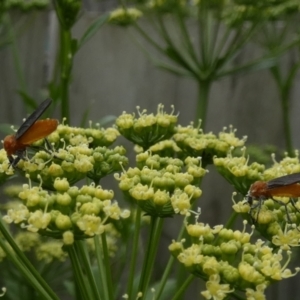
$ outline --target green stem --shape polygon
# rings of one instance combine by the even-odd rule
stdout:
[[[209,80],[201,81],[203,80],[198,80],[198,98],[196,114],[195,121],[195,126],[197,126],[200,118],[201,122],[202,120],[201,127],[203,130],[205,129],[207,113],[208,104],[209,100],[209,96],[211,84],[211,80],[207,79]]]
[[[175,261],[175,258],[171,255],[169,259],[163,275],[160,281],[160,284],[157,290],[155,298],[157,300],[159,299],[163,291],[168,279]],[[178,242],[181,241],[185,231],[185,225],[183,222],[179,233],[177,239]]]
[[[155,261],[155,256],[157,249],[160,237],[161,237],[161,233],[163,222],[163,218],[151,217],[151,221],[150,230],[147,248],[143,265],[139,287],[138,291],[143,293],[142,294],[144,298],[145,297],[152,273],[153,266]]]
[[[49,295],[48,299],[53,299],[58,300],[58,298],[54,292],[49,286],[47,283],[41,276],[17,245],[12,237],[5,227],[2,220],[2,216],[0,214],[0,231],[5,239],[9,244],[17,255],[19,261],[27,268],[27,272],[29,271],[31,274],[47,293]],[[22,265],[18,264],[17,266],[18,268]],[[15,259],[13,261],[16,263]]]
[[[136,22],[132,24],[134,25],[133,26],[145,40],[157,50],[163,54],[165,53],[164,47],[163,49],[159,44],[155,42],[155,40],[150,37]]]
[[[61,107],[61,118],[67,118],[68,122],[70,122],[69,99],[69,85],[73,60],[73,55],[71,47],[72,40],[71,31],[69,30],[65,30],[61,25],[60,32],[60,66],[61,70],[60,79]]]
[[[84,269],[87,275],[88,281],[88,285],[90,288],[91,292],[93,295],[93,299],[101,299],[95,280],[92,270],[92,268],[88,257],[87,252],[82,241],[77,241],[76,240],[75,245],[78,255],[80,255],[81,260],[84,266]]]
[[[183,43],[186,47],[191,57],[198,68],[200,68],[200,66],[198,58],[195,51],[194,46],[191,40],[189,32],[186,26],[185,21],[182,15],[183,14],[177,13],[176,15],[177,19],[176,19],[178,24],[184,40]]]
[[[198,78],[199,76],[199,72],[198,68],[193,64],[195,63],[191,63],[188,58],[182,50],[176,47],[174,42],[166,26],[165,27],[164,19],[159,15],[158,14],[157,18],[160,29],[162,34],[161,35],[164,40],[168,46],[168,51],[164,51],[166,56],[180,66],[191,73],[193,77]]]
[[[25,266],[22,261],[19,260],[18,256],[14,254],[1,237],[0,239],[0,246],[6,254],[8,258],[12,261],[17,268],[28,281],[37,292],[45,299],[49,300],[58,299],[57,297],[53,298],[42,286],[38,280],[33,275]]]
[[[107,299],[113,299],[113,293],[114,289],[112,281],[111,267],[110,262],[108,250],[105,231],[101,235],[102,247],[103,255],[103,259],[105,268],[105,272],[108,289],[108,294],[109,298]]]
[[[270,70],[279,91],[281,108],[283,121],[283,126],[286,148],[286,150],[289,156],[294,156],[293,149],[292,141],[291,128],[289,116],[289,99],[291,87],[290,83],[288,86],[289,80],[285,83],[280,72],[279,66],[275,64]]]
[[[292,140],[291,127],[289,115],[290,112],[289,107],[290,93],[290,89],[287,90],[283,89],[280,94],[281,98],[281,106],[283,121],[283,126],[285,141],[286,146],[286,150],[288,154],[288,156],[292,157],[295,156]]]
[[[9,27],[9,36],[11,40],[11,47],[14,60],[14,64],[20,88],[23,93],[27,94],[27,88],[23,71],[19,55],[18,48],[16,42],[15,34],[10,17],[8,13],[4,16],[6,16],[5,20],[7,23]]]
[[[195,278],[194,275],[190,274],[189,276],[181,286],[180,288],[176,290],[176,294],[173,296],[172,300],[176,300],[181,298],[183,294],[186,290],[190,284],[194,279]]]
[[[101,287],[101,289],[103,296],[104,299],[109,300],[109,293],[108,289],[107,278],[105,272],[105,267],[102,255],[102,249],[99,238],[99,234],[94,237],[95,247],[96,257],[98,268],[99,273],[100,277],[99,284]]]
[[[84,299],[85,300],[93,299],[91,293],[91,292],[87,287],[87,283],[85,280],[80,263],[79,259],[76,252],[74,245],[70,246],[66,246],[65,248],[67,251],[72,265],[75,282],[80,292],[80,298]]]
[[[129,300],[134,298],[132,294],[133,292],[133,286],[135,274],[136,264],[137,259],[138,255],[139,245],[139,239],[140,235],[141,221],[142,211],[140,207],[138,205],[136,214],[135,227],[133,241],[131,258],[129,271],[129,275],[127,287],[127,292]]]
[[[162,278],[161,278],[159,287],[155,295],[155,300],[158,300],[161,296],[167,282],[173,266],[175,261],[174,255],[173,257],[172,254],[169,258],[168,262],[163,274]]]

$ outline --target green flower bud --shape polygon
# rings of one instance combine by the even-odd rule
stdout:
[[[203,244],[201,248],[201,251],[203,255],[208,256],[214,256],[216,252],[216,246],[208,244]],[[221,253],[220,250],[219,252]]]
[[[90,202],[92,201],[92,197],[89,195],[85,195],[79,194],[76,198],[76,202],[79,203],[83,204],[86,203]]]
[[[62,26],[66,29],[70,29],[74,24],[76,22],[77,16],[80,10],[81,6],[81,1],[79,0],[57,0],[57,3],[59,7],[60,16],[59,20],[60,20]]]
[[[157,205],[161,206],[165,204],[170,201],[170,197],[168,192],[163,191],[159,190],[157,190],[154,194],[153,198],[153,202]]]
[[[219,273],[220,268],[221,266],[219,262],[217,261],[215,257],[208,257],[203,264],[202,269],[203,267],[203,272],[208,275],[216,274]]]
[[[238,247],[236,243],[234,241],[230,241],[226,243],[222,243],[220,246],[221,251],[225,254],[229,255],[233,255],[236,254],[240,247]]]
[[[71,228],[72,227],[72,223],[70,217],[62,214],[59,214],[56,219],[55,221],[55,225],[56,225],[58,229],[62,230],[66,230]]]
[[[74,235],[72,231],[65,231],[63,234],[63,241],[65,245],[72,245],[74,242]]]
[[[79,192],[79,188],[77,186],[73,186],[68,189],[68,193],[72,198],[76,198],[78,196]]]
[[[88,195],[92,197],[94,196],[95,191],[95,187],[92,185],[86,185],[82,186],[79,192],[82,194]]]
[[[94,196],[97,198],[101,200],[109,200],[113,199],[114,195],[114,191],[112,190],[103,190],[102,188],[98,187],[94,190]]]
[[[228,264],[225,265],[227,266],[222,266],[221,271],[222,277],[223,275],[224,280],[230,283],[237,283],[240,278],[240,277],[239,273],[237,269],[233,267]]]
[[[70,187],[69,183],[66,178],[56,178],[54,182],[54,185],[53,185],[55,189],[59,192],[66,192]]]
[[[41,197],[38,192],[37,194],[36,192],[32,191],[28,197],[27,199],[26,206],[29,207],[33,207],[39,205],[41,200]]]
[[[94,201],[91,203],[84,203],[79,209],[82,214],[97,215],[99,214],[103,205],[101,205],[101,201],[97,199],[99,201],[98,203]]]
[[[173,240],[171,245],[169,245],[169,248],[168,246],[170,252],[171,252],[174,257],[176,257],[182,252],[183,248],[183,246],[181,242],[177,242]]]
[[[72,200],[71,196],[67,193],[62,193],[64,194],[57,194],[56,201],[59,205],[66,206],[70,205],[70,204]]]
[[[63,171],[62,167],[60,165],[53,163],[52,163],[48,169],[48,172],[49,176],[54,177],[58,177],[62,176],[64,172]]]
[[[234,235],[233,230],[224,228],[219,232],[219,237],[225,240],[230,240],[234,239]]]
[[[273,213],[271,211],[267,210],[260,210],[258,215],[257,218],[257,223],[260,224],[267,224],[271,223],[275,221],[275,217]]]
[[[245,262],[241,262],[238,267],[238,272],[239,270],[240,275],[244,280],[257,284],[263,283],[265,281],[265,277],[257,271],[256,271],[254,267],[249,264]]]
[[[204,236],[208,235],[211,231],[211,229],[209,225],[207,223],[206,225],[203,223],[198,223],[196,224],[189,224],[186,229],[188,233],[190,236],[199,238],[200,236]]]
[[[178,187],[183,188],[185,187],[193,181],[193,179],[192,175],[185,173],[176,173],[174,177],[175,181],[175,185]]]
[[[184,192],[188,194],[191,197],[195,199],[196,198],[200,197],[202,194],[202,193],[201,189],[195,186],[188,184],[190,185],[185,186],[184,188]]]
[[[93,168],[93,164],[88,156],[84,157],[85,156],[80,156],[79,159],[75,159],[74,164],[75,169],[80,172],[82,173],[86,173],[92,170]]]

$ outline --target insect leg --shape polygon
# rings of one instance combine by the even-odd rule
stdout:
[[[300,211],[296,206],[296,204],[294,198],[290,198],[290,201],[295,210],[299,213],[300,213]]]
[[[262,202],[266,199],[263,197],[259,197],[258,199],[254,199],[258,201],[256,204],[253,204],[253,197],[251,197],[251,204],[249,212],[254,223],[257,223],[258,217],[259,214],[262,206]],[[252,217],[252,211],[257,208],[259,209],[257,209],[256,218]]]

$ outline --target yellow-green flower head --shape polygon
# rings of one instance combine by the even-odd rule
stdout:
[[[228,5],[223,13],[225,22],[232,26],[243,26],[243,22],[254,22],[254,23],[266,21],[282,20],[288,16],[299,12],[299,3],[296,1],[277,1],[273,2],[263,1],[258,2],[256,1],[244,1],[242,2],[236,2],[239,4],[233,5]]]
[[[245,136],[241,139],[237,138],[235,135],[235,134],[237,130],[232,127],[234,126],[230,125],[229,128],[229,132],[225,131],[228,129],[225,127],[224,127],[223,131],[219,133],[219,140],[224,142],[232,147],[236,148],[239,147],[243,147],[247,139],[247,136]],[[226,147],[227,149],[229,148],[227,147]]]
[[[24,184],[23,189],[18,195],[25,205],[20,205],[14,208],[9,209],[4,219],[8,223],[12,223],[21,224],[21,227],[26,228],[28,231],[35,232],[58,239],[63,239],[65,244],[71,245],[75,239],[81,239],[98,234],[102,234],[104,223],[108,224],[111,220],[115,221],[130,217],[130,211],[126,209],[120,209],[116,201],[112,201],[114,194],[112,190],[105,190],[100,187],[93,184],[79,188],[70,186],[65,178],[56,180],[54,186],[57,190],[53,192],[48,192],[38,187],[30,187]]]
[[[171,200],[172,206],[175,212],[183,215],[188,215],[191,207],[191,203],[190,198],[186,193],[181,191],[180,189],[176,189],[174,192],[174,193],[171,198]]]
[[[119,186],[129,199],[138,203],[147,214],[163,217],[171,216],[175,213],[186,215],[190,213],[191,204],[195,201],[195,199],[201,196],[202,192],[197,185],[201,178],[206,172],[201,166],[201,160],[188,158],[183,162],[182,160],[169,157],[161,157],[157,155],[152,155],[148,152],[137,154],[137,161],[140,168],[130,168],[122,173],[121,176],[117,175],[115,177],[119,182]],[[193,167],[193,172],[190,171]]]
[[[203,260],[204,256],[201,253],[201,246],[194,244],[192,246],[183,250],[177,257],[178,260],[186,267],[192,269],[193,266],[196,265],[200,264]]]
[[[69,146],[74,146],[87,145],[91,146],[89,148],[103,147],[107,147],[111,145],[117,138],[120,134],[117,129],[113,128],[106,128],[106,129],[98,127],[99,128],[87,128],[73,127],[63,124],[59,124],[56,131],[49,135],[47,138],[50,142],[55,144],[55,148],[61,148],[61,147],[65,148]]]
[[[247,300],[266,300],[266,295],[265,297],[264,292],[267,286],[266,284],[260,284],[256,286],[256,290],[254,290],[250,288],[246,288],[246,292]]]
[[[220,157],[224,157],[231,148],[243,146],[245,142],[245,138],[239,139],[235,137],[235,131],[232,129],[229,133],[225,132],[221,132],[218,137],[211,133],[204,134],[199,128],[194,128],[191,126],[184,127],[178,126],[176,128],[176,132],[173,136],[173,138],[181,150],[188,155],[194,157],[201,157],[204,166],[211,164],[214,156]]]
[[[171,244],[170,244],[168,248],[170,252],[171,252],[174,257],[176,257],[182,252],[184,248],[183,245],[183,241],[179,242],[178,242],[174,240],[173,239]]]
[[[280,230],[278,230],[277,234],[272,237],[272,243],[277,246],[278,246],[283,250],[290,250],[291,247],[295,247],[300,245],[300,233],[297,229],[293,228],[292,229],[288,229],[288,225],[286,223],[285,229],[283,232],[280,228]]]
[[[247,281],[250,282],[257,284],[260,284],[265,282],[265,277],[253,267],[253,266],[246,262],[241,262],[238,267],[239,272],[242,278]]]
[[[49,6],[50,2],[49,0],[31,0],[23,1],[15,0],[12,0],[8,1],[4,1],[5,4],[7,9],[18,9],[22,11],[23,12],[28,12],[28,11],[37,9],[38,10],[47,8]]]
[[[92,236],[96,235],[101,234],[104,232],[104,225],[103,225],[100,217],[92,215],[83,215],[76,223],[80,230],[84,232],[85,235]]]
[[[29,251],[41,243],[40,237],[38,234],[30,232],[20,232],[14,237],[15,241],[21,250],[22,251]]]
[[[0,184],[5,182],[8,178],[14,174],[14,170],[11,166],[10,168],[10,163],[7,157],[7,154],[5,150],[3,149],[1,149],[0,152]]]
[[[235,292],[234,291],[234,289],[230,289],[230,285],[228,284],[224,284],[220,283],[221,279],[219,275],[220,274],[214,274],[210,276],[208,281],[206,283],[206,288],[208,289],[200,293],[204,298],[208,299],[221,300],[227,297],[229,293]]]
[[[226,157],[214,157],[213,162],[217,169],[220,174],[230,183],[235,187],[235,189],[243,195],[246,195],[252,183],[259,180],[262,180],[263,176],[262,173],[264,170],[264,166],[257,163],[253,163],[248,166],[248,158],[244,157],[244,155],[239,157],[233,157],[230,152]]]
[[[300,172],[300,164],[299,160],[298,153],[295,153],[298,155],[295,157],[286,157],[279,162],[276,161],[274,155],[272,156],[273,158],[274,164],[271,168],[267,169],[263,172],[263,178],[266,182],[272,179],[286,175]]]
[[[143,13],[139,10],[135,8],[125,8],[127,9],[122,8],[118,8],[116,9],[110,13],[109,20],[108,20],[110,23],[122,26],[126,26],[131,25],[131,24],[136,22],[138,19],[142,17]]]
[[[54,187],[56,191],[61,192],[65,192],[69,190],[70,186],[70,185],[67,179],[65,178],[61,178],[57,177],[54,182],[54,186],[52,187]]]
[[[291,252],[287,250],[287,256],[288,256],[287,260],[282,267],[281,262],[283,260],[283,256],[281,253],[281,249],[277,254],[273,254],[273,256],[269,255],[263,255],[261,259],[262,260],[261,267],[261,271],[264,275],[269,277],[274,280],[280,280],[284,278],[288,278],[294,276],[298,273],[300,269],[298,267],[295,272],[296,273],[292,273],[290,269],[286,268],[291,259]]]
[[[78,17],[78,14],[80,11],[82,3],[80,0],[58,0],[57,3],[60,12],[60,16],[59,20],[64,29],[70,29],[75,23]]]
[[[237,268],[236,268],[232,266],[226,261],[221,261],[219,262],[220,266],[220,274],[224,279],[226,282],[235,284],[240,278],[239,272],[238,272]]]
[[[173,241],[169,248],[173,255],[191,272],[196,276],[203,278],[203,274],[209,276],[214,275],[218,275],[218,283],[224,282],[232,284],[234,288],[246,291],[246,295],[257,295],[263,298],[263,293],[269,282],[276,280],[280,280],[294,276],[300,271],[299,267],[293,272],[287,267],[291,259],[291,251],[286,252],[266,246],[262,240],[258,240],[253,244],[250,243],[250,238],[253,232],[250,234],[246,232],[246,222],[244,222],[244,230],[242,231],[220,228],[213,233],[211,228],[207,225],[199,223],[187,226],[188,234],[193,237],[190,241],[190,246],[184,248],[182,241],[180,243]],[[293,228],[294,232],[286,230],[285,234],[289,234],[295,238],[297,229]],[[213,238],[207,240],[203,237],[211,233]],[[253,291],[253,286],[264,285],[257,289]],[[218,238],[214,238],[214,234],[218,234]],[[227,295],[222,294],[221,299]]]
[[[66,245],[72,245],[74,242],[74,235],[72,231],[65,231],[62,236],[63,242]]]
[[[255,248],[244,245],[243,247],[244,249],[243,260],[238,267],[240,274],[246,281],[255,283],[255,285],[265,283],[271,280],[279,280],[293,276],[294,276],[298,273],[300,269],[296,268],[296,270],[293,274],[287,266],[290,261],[291,257],[291,251],[286,251],[287,259],[288,260],[284,261],[284,255],[282,255],[282,250],[280,250],[276,253],[271,247],[265,246],[263,241],[258,240],[256,243]],[[255,252],[255,256],[249,253],[249,249],[253,254],[253,249]]]
[[[175,155],[175,154],[179,155],[182,151],[181,150],[173,140],[165,140],[155,144],[149,148],[149,151],[154,154],[158,154],[160,156],[169,156],[171,157]]]
[[[130,115],[124,112],[121,116],[117,118],[116,123],[117,127],[119,131],[124,137],[138,145],[142,147],[146,150],[153,145],[163,140],[166,140],[171,137],[174,131],[174,127],[177,121],[177,116],[173,115],[174,111],[170,114],[165,113],[163,110],[163,105],[160,104],[156,115],[152,114],[147,114],[146,110],[140,112],[138,107],[138,116],[136,119],[135,115]]]
[[[51,218],[51,214],[49,213],[44,213],[44,212],[40,210],[36,210],[35,212],[31,212],[28,219],[28,223],[27,230],[28,230],[32,232],[37,232],[41,229],[46,229],[49,224],[50,224]]]
[[[42,151],[37,152],[30,161],[21,161],[18,166],[25,172],[29,174],[31,179],[36,182],[42,181],[42,186],[52,190],[54,182],[57,177],[66,178],[72,185],[87,176],[98,183],[101,178],[111,173],[121,169],[121,164],[127,166],[128,160],[125,156],[125,149],[120,146],[108,150],[107,146],[113,143],[119,134],[117,130],[113,128],[105,129],[96,129],[90,128],[86,129],[70,127],[65,125],[59,125],[57,131],[49,136],[49,139],[57,150],[52,154]]]
[[[237,193],[235,192],[233,192],[232,197],[232,201],[234,204],[232,206],[233,210],[238,213],[243,214],[248,214],[251,208],[249,206],[247,202],[243,200],[244,201],[240,201],[236,203],[234,199],[234,195],[235,197]]]
[[[177,13],[186,14],[188,11],[187,1],[185,0],[150,0],[148,6],[150,9],[154,10],[159,13],[165,14],[170,13]]]
[[[228,242],[223,242],[220,246],[220,248],[223,254],[230,255],[235,255],[239,250],[241,248],[241,244],[235,241],[236,240],[232,240]]]
[[[195,224],[191,224],[187,225],[187,229],[186,227],[187,232],[191,237],[195,237],[199,238],[199,237],[203,236],[203,237],[211,233],[212,231],[209,225],[207,224],[201,223],[197,223]]]
[[[202,267],[204,273],[209,276],[213,274],[215,274],[219,273],[221,265],[220,264],[215,257],[210,257],[206,256],[203,258],[203,262]]]
[[[128,165],[128,158],[125,156],[126,152],[125,148],[121,146],[118,146],[113,149],[109,149],[105,147],[98,147],[93,150],[93,159],[94,161],[93,165],[93,169],[86,175],[90,178],[95,182],[99,182],[101,178],[102,178],[114,172],[122,170],[122,168]]]
[[[3,220],[8,223],[10,224],[11,223],[19,224],[27,220],[30,214],[29,210],[28,209],[25,205],[19,204],[16,208],[12,209],[10,209],[7,211],[7,215],[3,217]]]
[[[60,213],[56,216],[55,220],[55,224],[57,228],[57,229],[62,230],[64,231],[72,228],[72,222],[70,217],[61,213]]]
[[[67,253],[62,250],[62,248],[63,244],[61,242],[54,240],[55,241],[51,241],[44,243],[40,244],[40,246],[36,248],[36,255],[38,260],[43,260],[47,263],[49,263],[53,261],[53,260],[64,261],[67,257]]]

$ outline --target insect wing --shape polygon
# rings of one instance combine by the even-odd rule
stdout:
[[[55,119],[46,119],[44,120],[40,120],[36,121],[32,126],[31,124],[30,130],[28,130],[18,139],[18,143],[19,143],[26,146],[30,145],[35,142],[43,138],[44,138],[50,134],[54,131],[55,131],[58,125],[58,121]]]
[[[50,105],[52,101],[53,100],[49,98],[45,100],[39,105],[39,106],[24,122],[20,127],[17,132],[16,131],[15,137],[17,140],[21,138],[33,125]]]
[[[275,188],[271,189],[269,192],[273,198],[274,197],[276,196],[279,197],[286,197],[293,198],[300,197],[300,184],[294,183],[296,184],[292,184]]]
[[[268,189],[272,189],[284,186],[291,185],[296,183],[300,183],[300,173],[293,173],[295,174],[291,174],[276,178],[267,182],[267,187]]]

